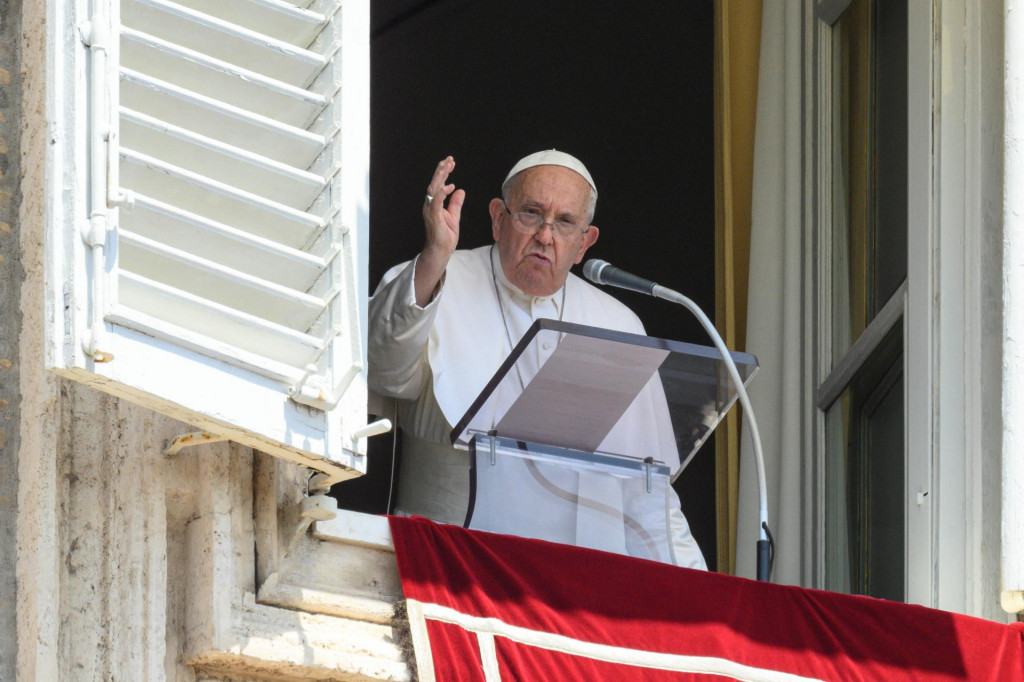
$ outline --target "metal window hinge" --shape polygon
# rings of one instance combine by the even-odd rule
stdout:
[[[97,51],[106,51],[108,42],[108,29],[105,22],[102,17],[98,17],[93,20],[81,22],[78,26],[79,35],[83,44]]]
[[[288,544],[286,555],[291,553],[300,539],[307,531],[314,521],[328,521],[337,517],[337,502],[334,498],[324,494],[320,494],[304,498],[299,505],[300,515],[300,522]]]
[[[307,482],[307,496],[302,499],[298,506],[300,522],[288,543],[285,553],[286,555],[291,553],[300,539],[314,522],[318,521],[322,522],[331,520],[337,517],[338,505],[336,499],[328,495],[330,477],[323,473],[317,473],[310,476]]]
[[[302,378],[293,386],[288,389],[288,396],[296,402],[322,410],[331,410],[335,408],[354,379],[363,369],[362,363],[357,361],[352,363],[342,375],[333,388],[322,387],[314,378],[317,368],[314,364],[308,365]],[[325,347],[341,332],[341,326],[335,326],[330,332],[325,343]]]

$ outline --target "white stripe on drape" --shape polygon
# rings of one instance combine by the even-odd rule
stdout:
[[[493,637],[499,636],[518,643],[576,656],[630,666],[698,674],[727,676],[740,682],[824,682],[816,678],[811,678],[775,670],[754,667],[726,659],[703,656],[691,656],[633,649],[590,642],[552,633],[512,625],[498,619],[472,616],[441,605],[407,600],[411,622],[414,611],[424,618],[456,625],[478,635],[482,633]],[[421,657],[417,650],[417,663]],[[420,669],[420,680],[424,679]]]
[[[417,679],[421,682],[434,682],[436,678],[433,663],[433,657],[422,604],[419,600],[406,600],[407,608],[407,613],[417,669]]]
[[[485,682],[501,682],[501,676],[498,664],[494,635],[490,633],[476,633],[481,657],[481,663],[484,674]]]

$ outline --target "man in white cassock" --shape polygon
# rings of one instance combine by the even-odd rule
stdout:
[[[388,270],[369,303],[369,388],[378,395],[398,399],[403,448],[395,513],[421,515],[440,522],[461,524],[465,521],[470,489],[470,454],[450,446],[450,432],[534,321],[542,317],[644,335],[643,323],[625,305],[569,272],[597,240],[599,231],[592,223],[598,193],[589,172],[577,158],[550,149],[527,156],[514,166],[502,186],[502,196],[488,203],[494,244],[471,250],[457,250],[465,191],[447,182],[456,165],[451,156],[438,163],[426,191],[422,212],[425,226],[425,243],[417,258]],[[668,486],[665,502],[654,510],[668,536],[669,552],[661,559],[684,567],[707,568],[680,508],[677,494]],[[670,426],[665,426],[655,446],[678,457]],[[527,385],[538,368],[524,361],[516,370]]]

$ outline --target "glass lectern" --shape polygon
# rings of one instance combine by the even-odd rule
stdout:
[[[667,502],[671,482],[684,469],[736,399],[737,392],[717,349],[559,321],[540,319],[533,324],[451,433],[452,444],[471,451],[471,494],[465,527],[547,540],[673,563]],[[753,355],[735,352],[731,355],[746,385],[758,369]]]

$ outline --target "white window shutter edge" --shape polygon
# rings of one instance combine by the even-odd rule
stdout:
[[[251,119],[244,111],[246,93],[225,88],[225,106],[213,101],[209,92],[161,102],[160,83],[179,76],[174,66],[148,55],[132,55],[125,72],[138,79],[138,66],[155,68],[155,88],[135,88],[132,105],[151,106],[141,117],[128,106],[129,124],[146,121],[146,129],[133,128],[121,154],[119,127],[119,10],[126,7],[139,28],[148,29],[146,12],[172,10],[186,19],[196,10],[164,0],[96,0],[92,16],[51,23],[50,50],[55,85],[50,101],[57,125],[49,158],[47,261],[48,293],[47,363],[55,371],[244,444],[327,473],[330,483],[365,471],[365,440],[359,437],[366,415],[365,349],[367,270],[369,130],[369,15],[366,2],[331,3],[325,19],[336,23],[311,46],[297,45],[295,53],[325,54],[326,70],[308,86],[336,99],[312,119],[297,106],[299,118],[281,122],[287,135],[326,140],[320,157],[293,157],[291,144],[245,149],[249,119],[270,131],[275,127],[264,112]],[[310,206],[266,203],[242,176],[237,192],[231,164],[201,165],[213,154],[234,149],[231,159],[254,160],[278,175],[292,167],[296,178],[325,177],[322,195]],[[193,165],[174,178],[138,165],[130,167],[125,192],[119,182],[119,167],[154,150],[179,155],[164,163]],[[294,285],[295,310],[264,311],[258,292],[288,292]],[[161,140],[159,118],[169,111],[168,101],[190,107],[165,127],[178,135],[172,145]],[[201,148],[181,153],[181,121],[196,128],[186,141],[210,141]],[[133,215],[130,198],[166,191]],[[182,92],[203,79],[185,74],[166,92]],[[317,262],[325,263],[322,274],[304,284],[295,284]],[[307,252],[295,277],[282,270],[296,263],[296,248]],[[207,196],[213,204],[236,202],[226,211],[205,213]],[[257,220],[229,223],[249,210]],[[230,23],[214,17],[205,24],[230,28]],[[154,205],[172,206],[172,212],[152,213]],[[186,198],[180,210],[164,199]],[[158,33],[164,24],[162,15],[150,23]],[[217,312],[233,310],[229,320],[221,323]],[[74,169],[90,169],[90,182]],[[78,26],[76,36],[65,32],[64,26]],[[311,129],[290,128],[298,120]],[[322,313],[308,306],[323,301]],[[59,49],[74,42],[80,50]],[[133,270],[119,276],[126,262]]]

